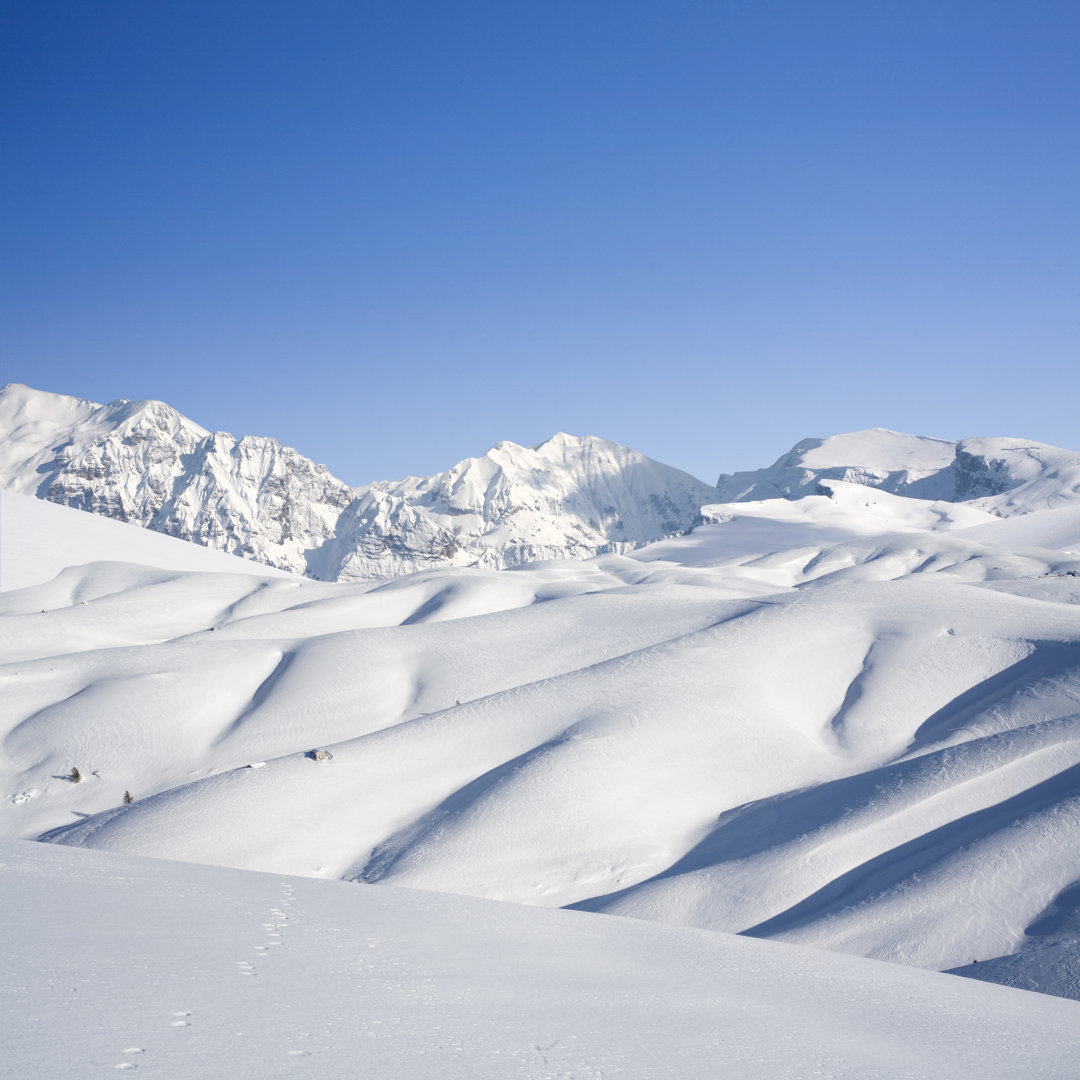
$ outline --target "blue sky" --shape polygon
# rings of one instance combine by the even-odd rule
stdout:
[[[1076,398],[1080,353],[1080,10],[1076,2],[786,2],[326,2],[50,2],[5,6],[0,62],[5,105],[0,379],[95,399],[160,397],[209,428],[279,437],[352,483],[437,471],[502,439],[533,444],[558,430],[604,435],[703,477],[769,463],[798,439],[875,425],[953,438],[971,434],[1019,435],[1077,448]]]

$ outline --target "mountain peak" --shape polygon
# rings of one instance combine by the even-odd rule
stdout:
[[[1022,439],[973,438],[956,442],[876,428],[802,441],[769,468],[721,477],[716,488],[614,441],[560,431],[530,448],[507,440],[438,474],[349,487],[323,467],[271,439],[207,431],[162,401],[119,399],[104,405],[11,384],[0,392],[0,486],[137,524],[274,566],[324,579],[368,580],[449,565],[501,568],[535,560],[582,558],[605,552],[622,552],[692,528],[706,504],[813,496],[832,480],[854,483],[909,497],[957,502],[977,500],[981,508],[1003,516],[1080,499],[1080,456]]]
[[[208,432],[163,402],[120,399],[103,406],[21,387],[7,393],[7,437],[0,452],[0,485],[138,524],[285,569],[329,580],[385,577],[448,564],[503,567],[537,559],[580,558],[606,551],[625,550],[692,527],[703,504],[717,501],[715,488],[600,437],[558,433],[533,448],[502,440],[480,457],[464,459],[444,473],[352,488],[296,452],[267,439]],[[48,419],[28,423],[30,414]]]
[[[828,437],[804,439],[768,468],[720,476],[717,486],[723,502],[757,501],[776,498],[795,499],[818,493],[824,481],[846,481],[913,498],[958,502],[979,501],[981,506],[998,514],[1018,513],[1035,506],[1054,505],[1080,498],[1080,457],[1074,452],[1023,439],[976,437],[954,442],[940,438],[902,433],[883,428],[872,428]]]

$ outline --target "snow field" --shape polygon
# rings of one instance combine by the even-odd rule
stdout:
[[[4,692],[0,824],[6,835],[253,870],[433,889],[551,907],[570,905],[677,924],[786,939],[934,968],[978,967],[1056,990],[1072,986],[1080,938],[1070,927],[1080,877],[1080,583],[1069,575],[1078,562],[1048,541],[1061,542],[1057,510],[1044,537],[1031,525],[1019,550],[927,527],[942,518],[933,506],[884,493],[891,531],[875,535],[850,511],[851,484],[836,503],[821,496],[754,509],[631,554],[501,572],[450,568],[380,583],[329,585],[291,577],[118,564],[71,566],[53,579],[0,596],[0,686]],[[105,524],[75,511],[35,504],[66,515],[72,538],[86,523]],[[1028,932],[1061,908],[1053,935]],[[983,967],[999,955],[1034,959]]]
[[[290,1077],[461,1080],[662,1080],[667,1077],[781,1080],[820,1075],[842,1080],[1063,1078],[1074,1075],[1079,1004],[908,968],[733,936],[423,892],[350,885],[6,841],[0,843],[0,899],[7,913],[0,939],[8,998],[5,1069],[25,1080],[145,1069],[177,1080],[223,1074],[238,1080]]]

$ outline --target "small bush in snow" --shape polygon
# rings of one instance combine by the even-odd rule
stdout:
[[[134,800],[129,790],[125,790],[123,797],[123,803],[126,805],[130,805]]]
[[[73,766],[69,775],[70,782],[79,783],[83,779],[80,771],[77,767]]]

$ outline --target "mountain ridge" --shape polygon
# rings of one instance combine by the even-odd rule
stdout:
[[[333,476],[329,470],[267,436],[233,436],[200,427],[163,402],[118,400],[105,405],[10,384],[0,390],[0,430],[6,434],[0,457],[0,487],[136,524],[283,569],[325,580],[361,580],[394,576],[444,565],[474,565],[497,568],[548,558],[579,558],[626,549],[691,528],[701,504],[715,499],[715,489],[685,473],[604,439],[560,433],[530,448],[502,440],[483,455],[464,459],[442,473],[351,487]]]
[[[629,551],[739,513],[730,507],[820,495],[836,498],[837,485],[853,485],[924,503],[961,504],[999,518],[1080,505],[1080,454],[1016,437],[976,437],[953,441],[874,428],[829,437],[804,439],[768,468],[722,475],[714,486],[607,439],[558,433],[530,447],[502,439],[482,455],[463,459],[442,473],[350,486],[295,450],[270,437],[210,432],[162,402],[120,399],[104,405],[11,384],[0,389],[0,487],[111,517],[317,580],[359,582],[452,566],[501,569],[549,559],[579,559]]]
[[[841,481],[859,484],[910,498],[972,503],[1001,517],[1080,501],[1080,453],[1021,438],[975,436],[952,442],[934,437],[910,435],[879,427],[823,438],[804,439],[767,468],[720,475],[716,485],[722,502],[762,501],[774,498],[795,499],[819,492],[822,481]]]

